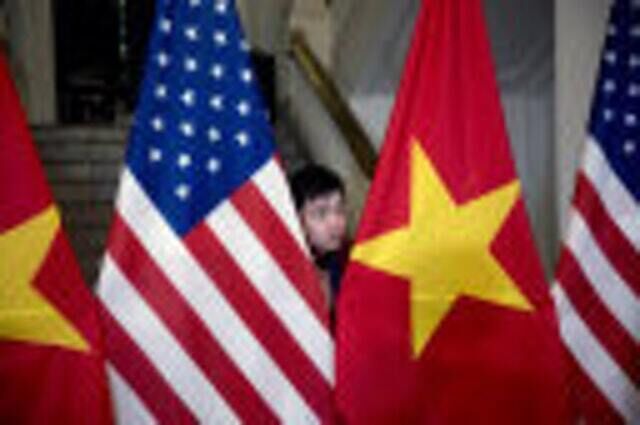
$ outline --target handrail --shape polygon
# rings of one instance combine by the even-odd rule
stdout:
[[[294,59],[311,85],[331,117],[344,136],[347,143],[356,161],[363,172],[369,179],[373,178],[377,155],[367,135],[353,112],[340,93],[336,85],[310,48],[303,33],[299,31],[294,31],[291,37],[291,51]]]

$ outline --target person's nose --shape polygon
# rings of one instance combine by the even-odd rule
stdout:
[[[333,212],[330,216],[330,224],[332,228],[336,229],[340,229],[344,227],[346,223],[346,220],[343,214],[339,212]]]

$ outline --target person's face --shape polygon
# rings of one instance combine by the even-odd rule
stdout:
[[[341,192],[337,190],[316,197],[305,202],[300,212],[301,221],[307,240],[311,246],[318,255],[322,255],[339,249],[345,237],[346,227],[346,216],[343,196]]]

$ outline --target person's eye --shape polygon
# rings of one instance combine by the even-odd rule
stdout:
[[[326,208],[322,207],[324,208],[319,208],[314,211],[314,216],[319,219],[323,219],[328,213],[328,212],[327,208]]]

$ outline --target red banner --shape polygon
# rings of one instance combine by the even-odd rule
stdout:
[[[84,283],[78,265],[60,225],[60,217],[49,190],[8,70],[6,59],[0,55],[0,423],[111,424],[111,415],[94,300]]]
[[[337,403],[346,423],[502,423],[557,423],[567,419],[564,371],[565,363],[548,289],[533,241],[507,138],[480,1],[476,0],[425,0],[420,12],[391,121],[345,277],[338,309]]]

